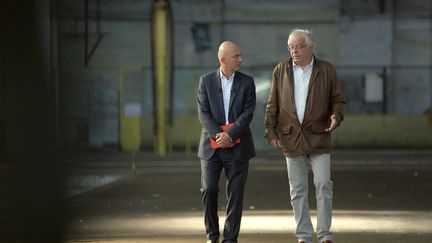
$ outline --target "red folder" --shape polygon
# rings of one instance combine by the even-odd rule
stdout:
[[[211,148],[214,149],[220,148],[221,147],[217,144],[216,140],[215,140],[211,137],[210,136]],[[228,123],[230,124],[222,125],[220,127],[222,131],[226,131],[234,125],[234,123]],[[240,143],[240,138],[236,138],[238,139],[235,139],[234,143],[236,144]]]

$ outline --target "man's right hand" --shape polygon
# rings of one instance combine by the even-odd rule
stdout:
[[[216,134],[216,141],[218,145],[222,148],[232,148],[234,145],[231,138],[228,133],[224,132],[221,132]]]
[[[282,147],[282,146],[279,140],[277,139],[273,139],[270,141],[270,145],[275,148],[279,148]]]

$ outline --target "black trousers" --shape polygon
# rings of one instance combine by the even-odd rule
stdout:
[[[201,190],[204,213],[204,219],[206,230],[207,238],[211,240],[219,239],[220,235],[219,230],[218,205],[218,197],[219,189],[218,185],[222,169],[224,169],[226,180],[227,178],[226,189],[227,200],[226,211],[226,219],[223,234],[223,243],[232,243],[237,242],[240,228],[243,206],[243,200],[244,190],[247,178],[249,161],[236,161],[233,149],[218,149],[210,160],[201,160]]]

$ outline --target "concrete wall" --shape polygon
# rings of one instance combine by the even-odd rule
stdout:
[[[153,136],[152,105],[150,26],[150,1],[104,2],[101,7],[102,15],[102,32],[104,36],[93,55],[87,67],[84,67],[83,35],[84,29],[84,3],[68,0],[60,0],[59,31],[59,74],[61,95],[60,102],[61,109],[60,116],[63,146],[72,148],[92,146],[97,148],[115,146],[118,139],[118,120],[111,105],[96,104],[94,96],[119,98],[114,94],[118,89],[122,69],[135,71],[125,71],[125,102],[139,102],[142,107],[142,122],[141,131],[143,149],[151,149]],[[256,75],[259,80],[268,82],[274,64],[288,56],[286,40],[290,29],[300,26],[314,29],[318,38],[322,39],[317,48],[318,54],[332,61],[337,61],[337,48],[334,44],[337,40],[338,1],[313,1],[313,5],[294,1],[249,1],[247,5],[242,1],[199,1],[172,1],[175,43],[174,98],[174,117],[196,116],[196,105],[195,101],[197,81],[201,74],[217,68],[217,48],[221,41],[228,39],[237,42],[242,48],[244,59],[244,71]],[[205,24],[209,27],[210,44],[207,50],[196,51],[191,29],[197,24]],[[96,42],[95,28],[96,22],[91,20],[89,29],[92,33],[89,39],[90,47]],[[313,18],[305,17],[305,12],[313,12]],[[94,6],[90,5],[91,17],[95,12]],[[97,109],[101,115],[89,116]]]
[[[432,105],[432,73],[431,69],[432,57],[432,27],[431,23],[432,3],[424,0],[414,1],[351,1],[341,1],[340,42],[339,65],[341,69],[344,86],[355,86],[358,95],[347,96],[354,101],[348,104],[349,111],[359,113],[375,113],[384,110],[391,114],[423,114]],[[361,91],[364,86],[364,77],[365,72],[374,72],[380,75],[386,82],[385,94],[386,99],[382,104],[365,103],[363,99],[364,95]],[[348,88],[348,94],[352,94],[354,88]]]
[[[126,4],[121,2],[104,2],[101,6],[102,17],[101,30],[103,37],[91,58],[86,68],[84,64],[84,2],[68,1],[59,1],[60,8],[59,25],[59,55],[60,98],[60,116],[62,144],[67,148],[87,148],[91,146],[97,148],[107,147],[116,149],[119,145],[119,93],[120,79],[124,80],[125,93],[124,102],[139,102],[142,106],[142,116],[151,116],[152,108],[151,62],[150,27],[149,21],[151,1],[130,1]],[[89,51],[96,43],[96,21],[92,17],[89,26]],[[95,15],[95,7],[90,4],[90,17]],[[145,131],[148,135],[151,131]]]
[[[316,40],[316,55],[335,64],[348,99],[348,114],[379,114],[385,111],[391,114],[422,114],[431,105],[432,89],[431,68],[424,67],[432,63],[430,13],[418,6],[431,6],[428,1],[399,2],[393,7],[393,1],[359,1],[315,0],[311,1],[253,0],[214,1],[210,0],[176,0],[171,2],[174,26],[174,126],[169,133],[171,141],[178,141],[184,132],[179,126],[189,120],[196,121],[196,95],[198,79],[201,74],[216,69],[218,65],[216,53],[221,40],[233,40],[241,46],[244,60],[242,70],[255,77],[258,99],[253,128],[257,131],[256,142],[258,148],[266,148],[262,125],[268,86],[274,65],[281,60],[289,57],[286,43],[289,31],[296,27],[311,28]],[[71,0],[59,0],[59,20],[58,37],[61,141],[65,148],[118,148],[119,126],[118,113],[120,109],[114,109],[119,100],[119,80],[125,80],[125,102],[138,102],[142,109],[141,124],[142,150],[153,150],[153,95],[152,88],[150,14],[151,1],[132,0],[128,1],[103,1],[101,6],[102,16],[101,29],[104,36],[86,68],[84,64],[84,38],[83,3]],[[375,103],[365,102],[364,78],[366,72],[374,72],[386,78],[386,101]],[[198,50],[192,30],[198,26],[208,28],[209,41],[204,49]],[[96,42],[96,34],[91,34],[89,40],[91,46]],[[418,65],[413,68],[393,68],[397,65]],[[96,21],[90,21],[90,30],[94,33]],[[190,146],[173,142],[174,147]],[[95,8],[91,4],[90,13],[94,16]],[[197,135],[190,135],[193,145]],[[411,13],[420,13],[420,17]]]
[[[431,19],[423,19],[401,18],[395,20],[394,35],[394,47],[393,58],[393,65],[400,66],[407,68],[396,69],[391,72],[392,89],[390,95],[394,101],[391,105],[390,112],[406,114],[418,114],[425,113],[431,107],[432,101],[432,69],[431,65],[432,61],[432,23]],[[432,14],[432,3],[429,2],[429,7]],[[430,65],[428,69],[418,67]],[[420,6],[416,8],[420,10]]]

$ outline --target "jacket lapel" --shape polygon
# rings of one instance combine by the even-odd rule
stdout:
[[[295,104],[294,87],[294,77],[292,64],[293,60],[291,59],[290,59],[287,64],[287,69],[286,71],[288,75],[288,82],[289,82],[287,86],[286,85],[286,89],[289,89],[289,92],[292,104],[294,104],[294,110],[296,106]]]
[[[314,84],[315,84],[317,77],[317,76],[319,72],[319,68],[315,57],[314,58],[314,62],[310,80],[308,87],[308,97],[306,101],[306,105],[305,109],[304,120],[305,120],[309,117],[310,113],[311,106],[309,97]]]
[[[234,100],[235,100],[237,93],[239,89],[240,84],[239,77],[238,73],[236,73],[234,77],[233,83],[231,89],[230,99],[229,106],[229,113],[231,113],[232,108]],[[229,114],[228,117],[230,117]]]
[[[310,80],[308,88],[308,94],[310,94],[310,92],[313,86],[316,81],[316,78],[319,72],[319,67],[316,65],[318,65],[316,61],[316,59],[314,56],[314,62],[312,71]]]
[[[221,110],[223,115],[222,121],[223,120],[225,120],[225,116],[223,100],[223,95],[222,90],[220,73],[220,69],[217,69],[215,77],[216,85],[216,89],[215,93],[216,93],[218,109],[216,110]]]

